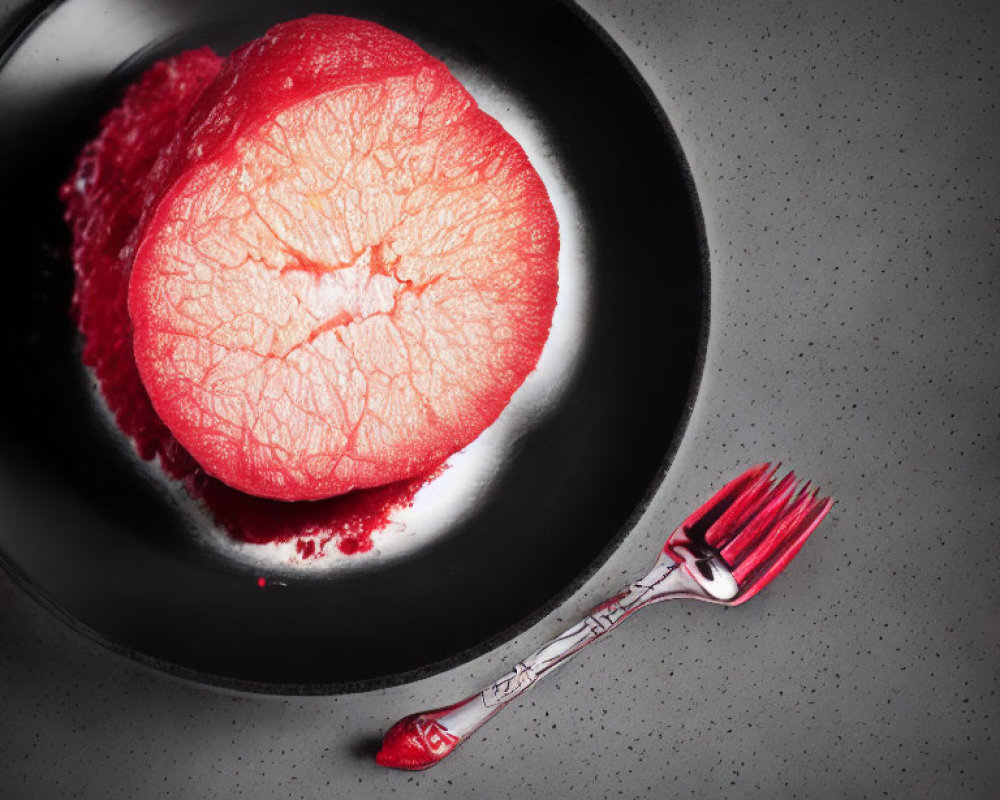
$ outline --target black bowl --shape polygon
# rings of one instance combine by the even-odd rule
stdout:
[[[413,679],[486,651],[532,624],[583,582],[621,541],[662,478],[697,385],[706,326],[707,270],[703,230],[692,183],[669,123],[637,73],[607,36],[577,9],[554,0],[470,3],[459,0],[306,2],[139,0],[127,5],[102,0],[67,0],[33,12],[8,31],[0,68],[0,168],[6,266],[2,296],[5,386],[0,400],[0,559],[14,576],[74,627],[142,661],[199,680],[265,692],[323,692],[367,689]],[[542,420],[525,428],[474,504],[437,535],[398,558],[373,559],[366,568],[289,573],[271,590],[258,586],[259,569],[212,546],[191,525],[191,518],[116,437],[95,406],[68,308],[73,276],[57,190],[77,152],[129,81],[154,59],[204,43],[223,53],[277,22],[318,11],[372,19],[409,36],[443,59],[483,76],[544,133],[548,154],[574,195],[577,218],[562,220],[581,235],[589,303],[569,381]]]

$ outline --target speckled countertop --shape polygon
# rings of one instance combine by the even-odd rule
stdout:
[[[291,698],[245,695],[188,684],[127,661],[65,628],[0,574],[0,798],[205,798],[545,797],[990,798],[1000,782],[1000,538],[995,517],[1000,513],[1000,165],[995,148],[1000,136],[1000,7],[990,2],[748,2],[699,4],[585,0],[582,4],[638,66],[676,128],[700,194],[711,252],[712,312],[705,373],[685,436],[655,502],[617,553],[564,605],[513,641],[448,673],[388,690],[350,696]],[[737,610],[679,603],[648,612],[581,656],[487,726],[448,761],[426,774],[391,773],[371,763],[373,742],[399,715],[468,695],[648,566],[666,531],[725,477],[750,463],[781,459],[835,494],[839,502],[799,558],[765,594]]]

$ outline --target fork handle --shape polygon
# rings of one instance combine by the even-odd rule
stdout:
[[[608,633],[641,608],[654,602],[676,596],[689,596],[697,586],[687,572],[668,557],[661,557],[648,575],[595,607],[586,617],[515,665],[514,669],[479,692],[453,705],[411,715],[397,722],[386,734],[376,760],[380,765],[409,770],[426,769],[444,758],[469,736],[511,702],[586,646]]]

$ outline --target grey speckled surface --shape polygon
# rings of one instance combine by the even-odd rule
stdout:
[[[0,576],[0,796],[14,798],[98,798],[535,797],[990,798],[1000,781],[1000,543],[995,516],[1000,512],[1000,314],[999,9],[995,3],[654,3],[587,0],[583,4],[637,64],[677,129],[701,196],[711,252],[713,309],[706,371],[686,436],[653,506],[614,557],[563,606],[510,644],[446,674],[388,691],[328,698],[247,697],[183,683],[129,663],[70,632]],[[426,774],[389,773],[370,763],[371,743],[398,715],[465,696],[648,565],[667,528],[740,466],[779,458],[836,494],[839,504],[786,574],[758,599],[735,610],[677,603],[641,615],[504,713],[447,762]]]

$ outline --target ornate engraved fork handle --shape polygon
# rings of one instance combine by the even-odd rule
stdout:
[[[608,633],[641,608],[654,602],[678,596],[696,596],[704,598],[710,594],[704,587],[706,578],[695,569],[681,567],[669,557],[662,556],[648,575],[597,606],[584,619],[541,647],[517,664],[514,669],[478,693],[450,706],[413,715],[400,721],[388,732],[377,762],[397,767],[419,769],[437,762],[508,704],[583,648]],[[691,564],[704,561],[706,557],[679,550],[678,554]]]
[[[462,738],[474,731],[501,709],[586,646],[605,635],[642,607],[663,598],[667,580],[676,571],[677,563],[666,560],[658,564],[647,576],[608,599],[593,609],[590,614],[555,638],[546,643],[515,665],[514,669],[477,694],[448,709],[437,721]]]
[[[668,560],[660,563],[645,577],[619,592],[591,610],[590,614],[552,640],[544,644],[527,657],[515,665],[514,670],[488,686],[469,700],[480,699],[483,709],[497,710],[521,694],[589,644],[595,642],[641,608],[658,599],[662,592],[663,584],[678,565]]]
[[[685,562],[680,564],[663,554],[645,577],[598,605],[583,619],[515,665],[514,669],[477,694],[453,706],[424,714],[460,740],[472,733],[509,703],[582,649],[611,631],[638,610],[653,603],[671,598],[696,596],[702,599],[727,599],[737,588],[728,569],[714,552],[687,545],[674,548],[674,553]]]

